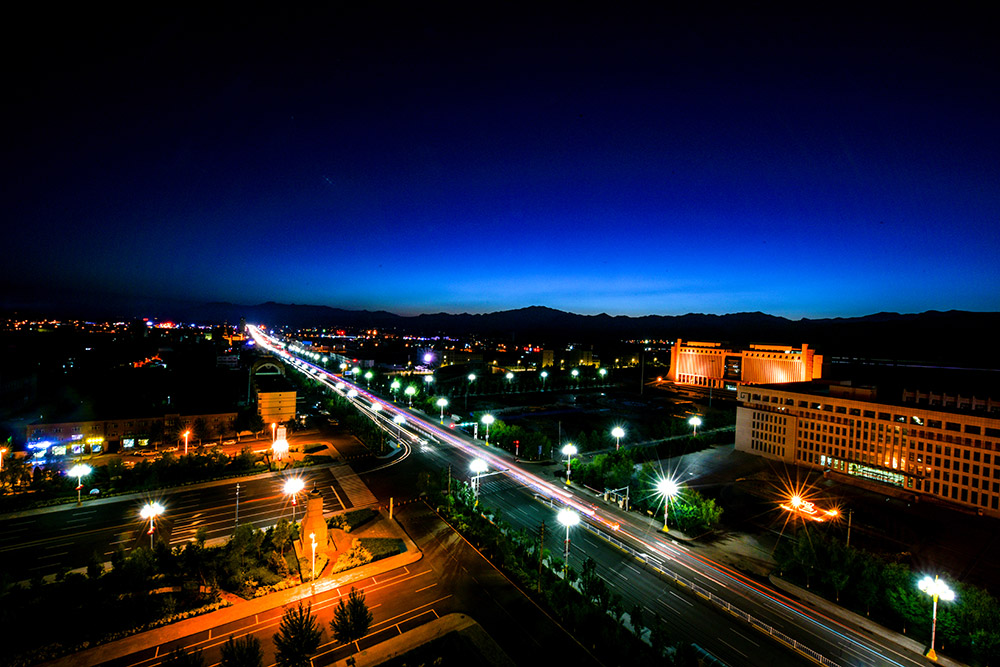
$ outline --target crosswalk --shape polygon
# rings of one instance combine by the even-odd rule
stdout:
[[[340,498],[345,507],[362,507],[377,504],[377,499],[348,465],[338,465],[330,468],[331,473],[347,498]]]

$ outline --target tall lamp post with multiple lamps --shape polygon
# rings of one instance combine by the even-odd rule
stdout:
[[[148,532],[150,536],[150,548],[153,549],[153,537],[155,529],[155,521],[156,517],[162,515],[164,511],[164,507],[157,502],[152,502],[143,506],[140,512],[141,518],[149,520],[150,526]]]
[[[672,498],[679,492],[679,488],[676,482],[670,479],[662,479],[656,484],[657,491],[664,497],[664,524],[663,531],[668,532],[669,505]]]
[[[83,487],[82,482],[82,477],[88,475],[92,472],[92,468],[86,464],[77,464],[68,471],[69,476],[78,477],[78,484],[76,488],[78,495],[78,506],[82,504],[81,491]]]
[[[485,474],[488,468],[488,464],[482,459],[477,458],[470,463],[470,471],[474,473],[474,475],[471,479],[474,496],[476,500],[476,504],[478,504],[480,478]]]
[[[616,440],[616,451],[620,450],[620,442],[621,438],[625,437],[625,433],[624,429],[619,426],[617,426],[612,429],[611,434]]]
[[[486,429],[486,437],[485,439],[486,445],[489,445],[489,429],[490,425],[494,423],[495,419],[491,414],[486,414],[481,417],[481,422],[485,425]]]
[[[287,480],[283,488],[285,494],[291,496],[292,516],[292,523],[295,523],[295,511],[297,503],[297,494],[303,490],[304,486],[304,481],[300,478],[294,477]]]
[[[936,661],[937,657],[934,646],[936,635],[936,621],[938,600],[951,601],[955,599],[955,593],[949,586],[936,575],[932,579],[927,575],[917,583],[921,591],[931,596],[933,600],[932,623],[932,631],[930,649],[925,656],[931,660]]]
[[[564,557],[563,572],[565,578],[569,565],[570,543],[570,528],[578,524],[580,520],[579,514],[567,508],[563,508],[557,515],[557,519],[566,529],[566,535],[564,545]]]
[[[570,484],[571,470],[571,465],[572,457],[577,454],[578,450],[576,446],[572,443],[568,443],[562,447],[561,451],[566,457],[566,484]]]

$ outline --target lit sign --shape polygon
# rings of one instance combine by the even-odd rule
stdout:
[[[86,444],[90,445],[94,445],[101,444],[105,441],[103,437],[90,437],[85,440]]]

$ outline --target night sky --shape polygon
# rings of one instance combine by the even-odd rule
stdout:
[[[116,13],[90,5],[65,14],[55,5],[4,21],[3,257],[0,273],[8,299],[20,290],[82,290],[251,304],[269,300],[397,312],[481,312],[540,304],[579,313],[667,314],[761,311],[794,318],[862,315],[881,311],[1000,310],[1000,60],[987,16],[860,12],[823,16],[734,14],[718,6],[709,14],[635,10],[630,15],[517,12],[498,4],[457,11],[339,10],[248,14],[242,3],[201,15],[162,6]]]

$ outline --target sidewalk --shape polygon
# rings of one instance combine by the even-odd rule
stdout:
[[[778,577],[772,574],[769,578],[772,585],[796,598],[805,605],[813,608],[836,618],[846,624],[878,636],[895,644],[903,651],[910,651],[917,655],[924,655],[927,648],[924,644],[904,635],[891,631],[868,618],[855,613]],[[950,667],[966,667],[965,664],[945,656],[938,652],[938,663]]]
[[[424,555],[395,519],[391,521],[380,511],[379,527],[389,535],[404,540],[407,552],[329,577],[320,576],[313,585],[305,584],[250,600],[242,601],[222,609],[135,634],[124,638],[89,648],[41,664],[51,667],[89,667],[124,657],[141,650],[180,639],[184,637],[306,599],[317,593],[325,592],[379,575],[419,561]]]

